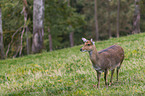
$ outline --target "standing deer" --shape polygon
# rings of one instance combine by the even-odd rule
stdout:
[[[118,45],[113,45],[109,47],[98,52],[97,51],[96,47],[95,46],[95,41],[94,43],[92,39],[90,40],[88,40],[84,38],[81,39],[85,42],[85,43],[83,47],[79,50],[83,52],[88,51],[89,53],[90,58],[92,63],[93,68],[96,70],[97,74],[97,78],[98,82],[97,86],[99,89],[100,80],[100,76],[102,72],[104,72],[104,76],[105,82],[106,87],[108,88],[107,78],[108,70],[111,70],[111,77],[110,81],[109,86],[111,86],[114,72],[114,71],[117,66],[117,82],[118,80],[119,70],[123,61],[124,57],[124,51],[122,47]]]

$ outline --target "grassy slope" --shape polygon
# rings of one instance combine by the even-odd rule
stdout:
[[[109,40],[105,41],[96,42],[96,46],[98,50],[100,50],[114,44],[120,45],[124,48],[125,52],[125,59],[121,68],[119,76],[119,82],[116,82],[116,72],[115,72],[113,80],[114,81],[113,85],[106,89],[104,83],[103,72],[101,76],[100,89],[94,88],[93,87],[94,84],[97,84],[96,73],[92,66],[90,62],[88,53],[83,53],[78,50],[83,46],[78,46],[71,48],[64,49],[46,53],[45,51],[41,54],[31,55],[20,58],[4,60],[5,61],[0,61],[0,94],[5,95],[35,95],[33,96],[40,95],[93,95],[111,95],[109,96],[116,95],[125,95],[129,96],[136,95],[142,96],[145,95],[145,74],[144,76],[145,70],[145,34],[136,34],[138,35],[133,35],[125,37],[118,38],[113,38]],[[110,74],[109,72],[108,81],[110,80]]]

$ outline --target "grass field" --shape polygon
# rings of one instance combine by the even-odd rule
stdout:
[[[23,95],[28,96],[42,96],[57,95],[68,96],[73,95],[73,96],[77,95],[77,96],[81,95],[82,96],[86,95],[91,96],[95,96],[93,95],[100,96],[102,95],[107,96],[145,96],[145,33],[134,35],[118,38],[113,38],[109,40],[96,42],[96,46],[98,51],[114,44],[117,44],[123,47],[125,51],[125,59],[120,70],[119,79],[118,83],[116,80],[116,71],[113,79],[113,85],[108,87],[107,90],[104,83],[103,72],[101,75],[100,85],[100,89],[94,88],[93,89],[93,85],[97,84],[96,72],[92,67],[92,65],[89,59],[89,56],[87,52],[79,52],[82,45],[55,51],[51,52],[44,52],[40,54],[25,56],[21,58],[9,59],[0,61],[0,95],[12,96],[19,95],[19,96]],[[108,82],[110,79],[110,73],[109,71]]]

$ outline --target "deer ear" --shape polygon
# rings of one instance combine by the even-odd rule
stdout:
[[[90,41],[93,42],[93,41],[92,37]]]
[[[91,41],[93,45],[95,45],[95,41],[94,43],[93,39],[89,40]]]
[[[87,40],[88,39],[82,38],[83,42],[86,42]]]

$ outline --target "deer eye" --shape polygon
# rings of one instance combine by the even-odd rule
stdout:
[[[90,46],[90,44],[87,45]]]

